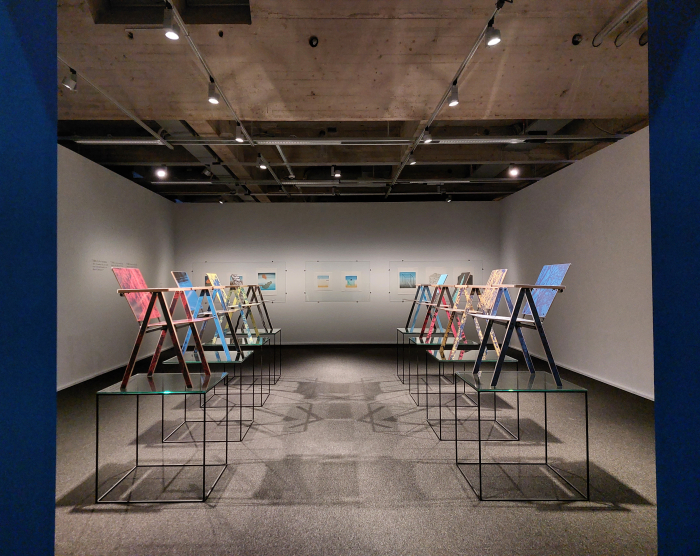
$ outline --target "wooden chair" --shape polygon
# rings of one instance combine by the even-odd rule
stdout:
[[[450,318],[440,349],[440,355],[444,358],[444,348],[446,344],[449,330],[457,314],[462,313],[457,330],[454,334],[455,342],[447,359],[453,361],[456,357],[463,358],[464,351],[459,349],[460,342],[466,339],[464,328],[468,316],[472,317],[476,328],[479,340],[483,340],[484,336],[475,314],[483,314],[487,315],[496,314],[498,308],[499,292],[506,273],[507,269],[497,269],[492,271],[485,285],[457,285],[453,308],[449,310]],[[500,348],[494,332],[492,331],[490,336],[496,353],[500,355]],[[463,294],[465,298],[465,306],[461,309],[460,304]]]
[[[427,306],[431,303],[437,289],[444,284],[447,278],[448,274],[442,274],[439,278],[436,284],[419,284],[410,310],[405,329],[409,333],[414,333],[415,325],[421,306]],[[437,323],[440,333],[443,329],[438,315]],[[435,288],[435,290],[431,292],[431,288]]]
[[[186,297],[192,314],[194,318],[206,316],[211,316],[215,326],[214,339],[219,338],[227,361],[233,361],[227,342],[224,335],[224,331],[221,325],[221,320],[225,318],[225,322],[229,327],[232,325],[231,318],[231,313],[236,312],[227,308],[225,303],[221,304],[218,311],[216,305],[216,299],[222,292],[220,289],[216,290],[216,284],[208,285],[206,289],[201,290],[201,294],[197,295],[196,291],[187,292]],[[187,288],[194,287],[186,271],[172,271],[171,274],[180,287]],[[191,336],[191,330],[188,331],[182,345],[183,352],[186,352]],[[240,346],[236,340],[233,345],[238,355],[242,352]],[[204,321],[199,331],[201,337],[204,331],[208,321]],[[205,300],[207,304],[206,311],[204,305]]]
[[[479,372],[480,366],[493,325],[497,324],[507,327],[501,347],[501,351],[495,367],[491,385],[496,386],[510,341],[514,332],[518,335],[528,369],[534,375],[535,370],[522,333],[522,327],[537,330],[547,358],[548,365],[557,385],[561,387],[562,383],[547,340],[543,325],[543,321],[547,314],[557,293],[566,289],[561,284],[571,264],[559,264],[557,265],[544,265],[535,285],[522,284],[502,285],[496,295],[495,305],[497,311],[498,301],[503,292],[510,312],[510,316],[501,316],[471,312],[470,315],[486,320],[487,323],[474,367],[474,375]],[[513,304],[506,288],[513,288],[518,290],[517,301]]]
[[[187,388],[192,387],[192,383],[177,334],[177,327],[188,326],[195,340],[196,348],[201,358],[202,371],[207,375],[211,374],[196,326],[209,320],[212,316],[193,318],[185,294],[204,288],[148,288],[140,270],[136,268],[112,268],[120,287],[117,292],[126,299],[139,325],[139,331],[120,387],[126,388],[132,373],[141,344],[146,333],[157,331],[161,333],[147,373],[150,378],[154,373],[165,338],[169,333]],[[173,320],[172,313],[176,307],[179,299],[186,314],[186,319]],[[174,292],[170,307],[166,302],[164,293]],[[156,307],[156,300],[160,304],[160,310]]]

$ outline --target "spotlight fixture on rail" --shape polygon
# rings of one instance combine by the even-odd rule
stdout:
[[[416,161],[413,155],[413,152],[411,152],[411,154],[409,157],[408,164],[411,165],[415,165],[416,163]]]
[[[257,167],[262,170],[266,170],[268,168],[267,167],[260,153],[258,153],[257,162]]]
[[[452,196],[448,194],[445,199],[447,203],[450,203],[452,200]]]
[[[74,69],[70,68],[70,72],[62,81],[62,85],[72,91],[76,91],[77,87],[77,73]]]
[[[161,179],[165,179],[168,175],[166,167],[160,167],[155,172],[157,177]]]
[[[451,108],[459,104],[458,92],[458,88],[456,80],[452,85],[450,92],[448,104]]]
[[[218,105],[220,101],[220,96],[213,78],[210,78],[210,82],[208,88],[208,100],[211,104]]]
[[[423,143],[428,144],[432,142],[432,137],[428,129],[426,129],[423,135]]]
[[[515,177],[519,176],[520,172],[519,168],[513,164],[511,164],[508,169],[508,173],[511,177]]]
[[[224,200],[223,198],[219,198],[218,203],[220,204],[224,204]]]
[[[340,178],[341,177],[341,173],[339,169],[336,169],[333,165],[331,168],[331,173],[332,177],[336,178]]]
[[[177,24],[173,17],[173,8],[169,6],[165,8],[164,13],[163,29],[167,38],[171,40],[178,40],[180,36],[180,30]]]
[[[239,143],[243,143],[244,139],[241,124],[237,123],[236,127],[235,136],[235,141]]]
[[[485,36],[486,45],[489,47],[495,46],[501,42],[501,31],[494,27],[494,17],[489,22],[484,36]]]

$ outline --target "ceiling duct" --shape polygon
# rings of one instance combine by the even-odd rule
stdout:
[[[595,47],[599,47],[603,42],[605,38],[609,35],[617,28],[626,21],[647,1],[645,0],[635,0],[621,13],[610,21],[597,33],[593,39],[592,44]]]

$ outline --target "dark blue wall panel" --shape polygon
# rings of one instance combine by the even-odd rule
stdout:
[[[700,1],[649,0],[649,73],[652,252],[655,368],[655,399],[659,552],[663,556],[700,554],[700,399],[700,326],[700,292],[697,287],[700,276]]]
[[[56,433],[56,66],[56,0],[0,0],[0,141],[0,285],[2,292],[0,307],[0,336],[2,343],[0,398],[0,495],[2,499],[2,514],[0,518],[0,554],[44,555],[54,552]]]

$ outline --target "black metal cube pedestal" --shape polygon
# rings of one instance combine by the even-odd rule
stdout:
[[[220,384],[226,382],[227,376],[226,372],[217,372],[210,375],[198,374],[191,375],[193,386],[187,389],[182,373],[157,373],[150,377],[144,374],[133,376],[124,390],[119,383],[98,392],[96,398],[95,502],[115,504],[205,502],[228,467],[229,418],[228,388],[225,393],[227,404],[217,410],[223,415],[218,421],[210,418],[212,409],[208,407],[207,394]],[[113,430],[101,432],[101,403],[107,398],[123,403],[135,399],[135,433],[133,458],[124,458],[124,450],[118,452],[122,462],[109,464],[122,470],[109,469],[110,478],[107,485],[100,485],[100,475],[108,472],[100,468],[100,440],[110,445],[123,437]],[[197,394],[202,396],[202,420],[190,421],[196,425],[190,431],[191,439],[176,446],[166,446],[162,441],[162,427],[158,422],[162,414],[162,398],[166,396],[184,397]],[[195,457],[199,461],[193,462],[191,455],[184,461],[173,462],[183,457],[181,444],[189,444],[198,455],[201,451],[201,458]],[[161,408],[149,407],[145,409],[147,415],[143,416],[142,402],[153,397],[161,397]],[[224,443],[223,457],[213,458],[210,449],[218,443]],[[139,492],[152,488],[153,483],[157,485],[158,495],[144,495]],[[144,431],[140,428],[142,418],[153,422],[153,426]],[[213,470],[213,478],[207,479],[207,470]],[[212,427],[219,433],[214,439],[211,435]],[[143,436],[149,438],[150,442],[144,446]],[[187,490],[183,495],[182,484],[187,484]],[[123,418],[125,413],[121,410],[116,416]],[[173,493],[173,497],[160,497]]]
[[[479,500],[508,501],[565,501],[590,500],[588,415],[587,390],[564,380],[559,387],[549,372],[502,372],[496,386],[491,386],[492,372],[481,371],[480,376],[469,372],[455,373],[454,398],[461,394],[462,383],[473,390],[477,397],[477,417],[475,430],[469,435],[455,435],[455,464]],[[518,395],[520,413],[527,414],[532,409],[541,408],[541,419],[518,416],[520,439],[516,442],[496,439],[492,420],[484,418],[483,397]],[[456,410],[454,420],[455,429],[464,424]],[[582,419],[573,418],[578,404],[582,411]],[[560,416],[564,411],[566,418],[553,425],[553,417]],[[569,436],[575,439],[571,442],[565,442]],[[558,407],[552,408],[553,400]],[[583,400],[583,409],[578,402]]]

